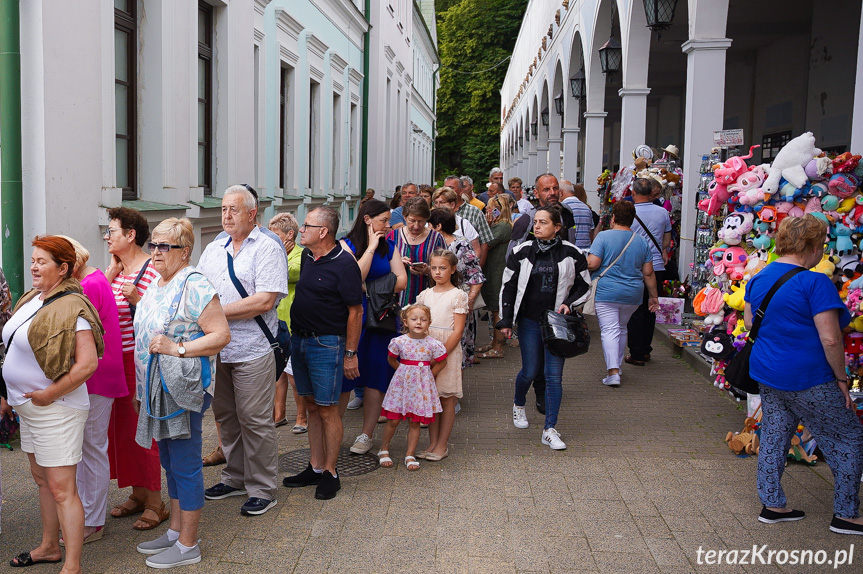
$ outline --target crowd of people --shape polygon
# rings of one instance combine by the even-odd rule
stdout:
[[[42,544],[13,558],[11,566],[60,561],[66,548],[64,572],[79,572],[83,545],[102,538],[106,517],[138,516],[132,528],[149,531],[168,520],[167,532],[136,547],[150,567],[165,568],[196,563],[201,559],[197,528],[205,501],[241,497],[241,514],[262,515],[278,503],[278,426],[287,425],[288,388],[297,407],[292,433],[308,433],[311,457],[305,470],[280,481],[288,488],[314,486],[316,499],[332,499],[341,488],[337,459],[344,435],[342,418],[347,408],[363,408],[363,425],[350,450],[362,454],[372,450],[376,425],[386,422],[377,456],[382,467],[393,467],[392,439],[401,420],[409,423],[404,464],[409,472],[447,457],[466,369],[518,347],[522,364],[515,383],[512,414],[514,427],[527,429],[527,391],[534,386],[537,410],[545,416],[540,442],[557,451],[567,447],[556,427],[561,403],[564,359],[544,349],[539,320],[546,311],[571,314],[589,299],[592,269],[599,278],[596,299],[610,386],[620,385],[620,362],[642,365],[649,359],[650,341],[632,341],[637,313],[644,308],[642,333],[656,308],[656,286],[665,252],[647,236],[665,236],[666,222],[640,199],[615,205],[611,230],[599,233],[582,187],[545,173],[535,180],[536,205],[523,197],[523,181],[512,177],[504,188],[502,171],[493,169],[485,192],[475,197],[471,178],[452,176],[439,189],[407,183],[401,186],[396,207],[366,195],[351,230],[339,238],[339,213],[326,205],[309,210],[301,224],[291,214],[278,214],[264,227],[258,223],[258,195],[248,184],[229,187],[222,196],[222,232],[204,248],[195,266],[191,260],[195,237],[190,220],[170,217],[151,230],[142,214],[127,207],[111,208],[104,238],[112,261],[104,272],[87,264],[90,254],[73,238],[47,235],[34,238],[30,270],[34,287],[4,317],[3,338],[7,351],[3,413],[15,410],[21,421],[21,443],[39,491],[43,531]],[[202,416],[211,407],[216,421],[220,446],[202,458]],[[478,309],[484,309],[493,330],[486,345],[477,347]],[[129,490],[128,499],[107,511],[109,481]],[[205,489],[203,465],[223,464],[217,483]],[[632,355],[623,357],[628,322]],[[165,470],[168,500],[163,498],[161,468]],[[428,443],[421,445],[421,427],[428,426]]]

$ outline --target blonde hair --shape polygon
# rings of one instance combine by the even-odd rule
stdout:
[[[449,203],[457,203],[457,194],[451,187],[445,186],[437,189],[434,193],[432,197],[433,202],[440,198]]]
[[[152,231],[151,236],[160,235],[165,235],[174,243],[192,249],[194,246],[194,230],[191,221],[187,218],[178,219],[173,217],[164,220],[157,225]]]
[[[507,222],[511,227],[512,223],[511,200],[509,195],[505,193],[501,193],[489,199],[489,205],[493,208],[497,207],[500,213],[497,217],[493,219],[493,224],[502,221]]]
[[[402,333],[406,334],[409,332],[409,328],[407,324],[408,317],[411,311],[418,309],[423,311],[426,315],[430,325],[431,323],[431,311],[428,306],[421,304],[415,303],[402,308],[401,312],[400,312],[401,328]]]
[[[75,251],[76,259],[75,270],[86,265],[89,259],[90,255],[89,251],[79,242],[73,238],[65,235],[59,235],[55,236],[67,240],[72,245]]]
[[[289,232],[293,232],[292,240],[296,241],[298,236],[299,225],[294,215],[287,213],[279,213],[270,219],[267,227],[271,230],[279,230],[287,235]]]
[[[780,223],[775,239],[775,253],[780,256],[797,255],[812,251],[817,247],[823,246],[827,232],[827,224],[811,214],[807,214],[802,217],[787,217]]]

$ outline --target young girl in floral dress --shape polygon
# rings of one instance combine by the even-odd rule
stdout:
[[[405,462],[407,470],[414,471],[420,468],[414,455],[419,439],[421,423],[431,423],[442,409],[435,384],[435,376],[445,367],[447,354],[443,344],[429,335],[429,326],[431,322],[431,310],[424,305],[414,304],[402,310],[401,319],[405,334],[392,340],[389,345],[389,363],[396,371],[390,383],[382,404],[381,414],[388,419],[378,457],[382,467],[393,467],[393,462],[389,455],[389,444],[402,420],[409,421],[408,441]]]

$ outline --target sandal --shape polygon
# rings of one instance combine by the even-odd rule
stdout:
[[[133,501],[135,504],[134,508],[129,508],[123,504],[116,505],[111,511],[110,515],[115,518],[121,518],[140,513],[145,510],[145,503],[142,501],[130,496],[126,502]]]
[[[504,358],[504,354],[503,350],[497,350],[491,349],[487,351],[479,353],[478,352],[476,356],[483,359],[487,359]]]
[[[62,557],[55,560],[42,559],[40,560],[33,560],[30,551],[25,551],[18,555],[9,562],[10,566],[15,567],[28,567],[36,564],[49,563],[61,563]]]
[[[143,527],[133,525],[133,528],[141,531],[154,529],[170,517],[170,512],[166,507],[164,502],[162,501],[159,506],[153,506],[147,505],[144,509],[153,511],[159,518],[156,520],[145,518],[143,515],[137,519],[147,525]]]
[[[417,460],[414,456],[409,455],[404,458],[405,465],[408,471],[414,471],[419,470],[420,466],[419,462]]]
[[[393,462],[389,455],[389,451],[385,450],[381,450],[378,452],[379,462],[380,466],[384,468],[390,468],[393,466]]]
[[[306,425],[301,425],[297,424],[292,427],[291,432],[294,434],[301,434],[306,433],[308,429]]]
[[[492,349],[492,345],[490,343],[489,345],[485,345],[481,347],[475,349],[476,354],[477,353],[483,353],[488,351]]]
[[[226,463],[226,459],[223,453],[221,445],[215,449],[208,455],[202,459],[203,466],[212,466],[224,464]]]

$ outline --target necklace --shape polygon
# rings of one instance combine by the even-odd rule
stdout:
[[[425,229],[421,230],[419,234],[415,235],[414,235],[407,231],[407,228],[405,228],[405,234],[409,239],[409,243],[413,243],[417,241],[420,236],[425,232]]]

